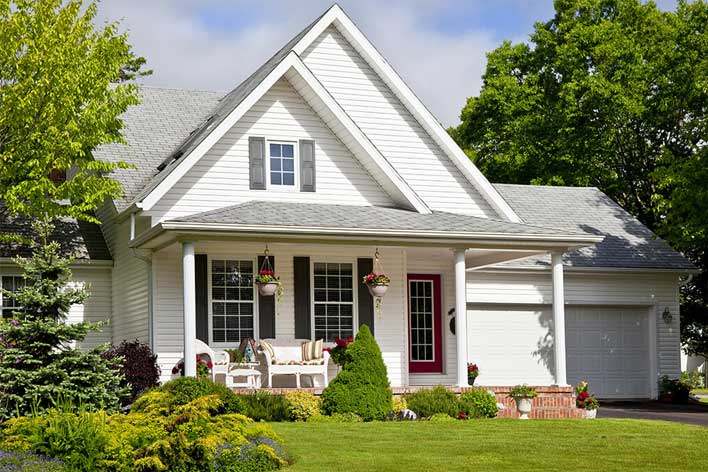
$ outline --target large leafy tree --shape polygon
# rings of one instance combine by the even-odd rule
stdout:
[[[686,255],[704,271],[684,287],[682,307],[684,341],[698,353],[705,348],[708,334],[708,255],[708,180],[706,110],[708,103],[708,3],[679,1],[675,11],[663,12],[654,3],[637,0],[555,0],[555,17],[544,23],[536,23],[528,44],[506,42],[490,53],[480,96],[469,98],[461,114],[461,124],[449,132],[490,179],[499,182],[583,186],[597,186]]]
[[[6,212],[50,219],[67,216],[93,221],[93,210],[107,198],[118,196],[121,191],[119,183],[109,177],[110,171],[125,164],[94,160],[92,150],[103,144],[121,142],[121,115],[129,106],[139,103],[135,84],[124,82],[149,72],[143,71],[144,59],[133,55],[126,35],[117,33],[117,23],[109,23],[100,28],[94,26],[97,8],[95,1],[86,4],[83,0],[0,0],[0,137],[0,201],[4,202]],[[51,174],[67,173],[71,177],[63,181],[50,178]]]

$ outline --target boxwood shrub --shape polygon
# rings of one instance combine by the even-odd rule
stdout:
[[[257,390],[252,393],[239,396],[239,400],[242,407],[241,413],[256,421],[263,421],[276,422],[290,420],[289,405],[283,395],[272,394],[266,391],[259,391]]]
[[[460,410],[460,406],[456,394],[442,386],[438,386],[431,389],[424,389],[405,395],[405,400],[408,408],[417,414],[420,418],[428,418],[438,414],[444,414],[453,417],[457,417]]]
[[[160,411],[164,413],[169,413],[179,406],[184,405],[200,397],[208,395],[217,395],[223,406],[223,413],[243,413],[245,406],[240,397],[225,385],[216,383],[206,378],[181,377],[166,383],[157,388],[150,390],[137,399],[132,406],[131,411],[141,412]]]
[[[464,412],[468,418],[495,418],[498,412],[496,397],[493,394],[482,388],[474,388],[461,394],[459,398],[460,411]]]

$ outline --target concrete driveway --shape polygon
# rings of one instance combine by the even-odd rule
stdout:
[[[671,404],[656,402],[602,402],[598,414],[598,418],[623,418],[657,420],[671,421],[697,425],[708,427],[708,405],[693,403],[685,405]]]

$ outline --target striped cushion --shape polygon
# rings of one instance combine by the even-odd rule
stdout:
[[[313,361],[318,360],[323,358],[323,341],[324,340],[320,339],[315,341],[309,341],[302,344],[302,357],[303,361]]]
[[[274,365],[276,363],[276,359],[274,350],[272,346],[267,342],[265,341],[261,341],[260,344],[261,349],[265,352],[267,352],[271,359],[271,361]]]

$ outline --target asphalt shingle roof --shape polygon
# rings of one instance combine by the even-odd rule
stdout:
[[[562,230],[579,231],[605,236],[604,240],[594,246],[568,252],[564,256],[564,264],[571,266],[586,267],[685,269],[691,270],[695,268],[686,258],[671,247],[597,188],[591,187],[565,187],[495,184],[495,187],[525,223],[555,228]],[[507,266],[549,266],[549,257],[539,257],[503,264]]]
[[[69,218],[63,218],[54,222],[54,229],[51,239],[60,243],[61,253],[66,256],[85,261],[92,260],[112,260],[110,252],[104,240],[101,230],[98,225]],[[2,211],[2,205],[0,205],[0,234],[17,234],[29,239],[36,239],[36,235],[32,228],[30,220],[24,217],[13,217]],[[32,249],[29,245],[21,244],[0,243],[0,257],[6,258],[18,256],[27,257],[32,255]]]
[[[170,89],[142,86],[140,90],[141,103],[128,109],[122,118],[124,122],[123,134],[127,144],[113,144],[99,147],[93,152],[96,158],[114,162],[121,161],[131,164],[134,168],[116,170],[112,175],[121,182],[124,192],[123,198],[114,201],[117,210],[121,211],[129,206],[135,198],[158,174],[158,167],[211,112],[218,104],[223,93],[202,91]]]
[[[245,203],[171,220],[177,222],[252,225],[272,225],[298,227],[349,229],[425,231],[460,233],[492,233],[536,235],[571,235],[584,236],[588,234],[578,230],[567,231],[457,214],[441,212],[423,214],[407,210],[382,207],[284,202],[249,201]]]

